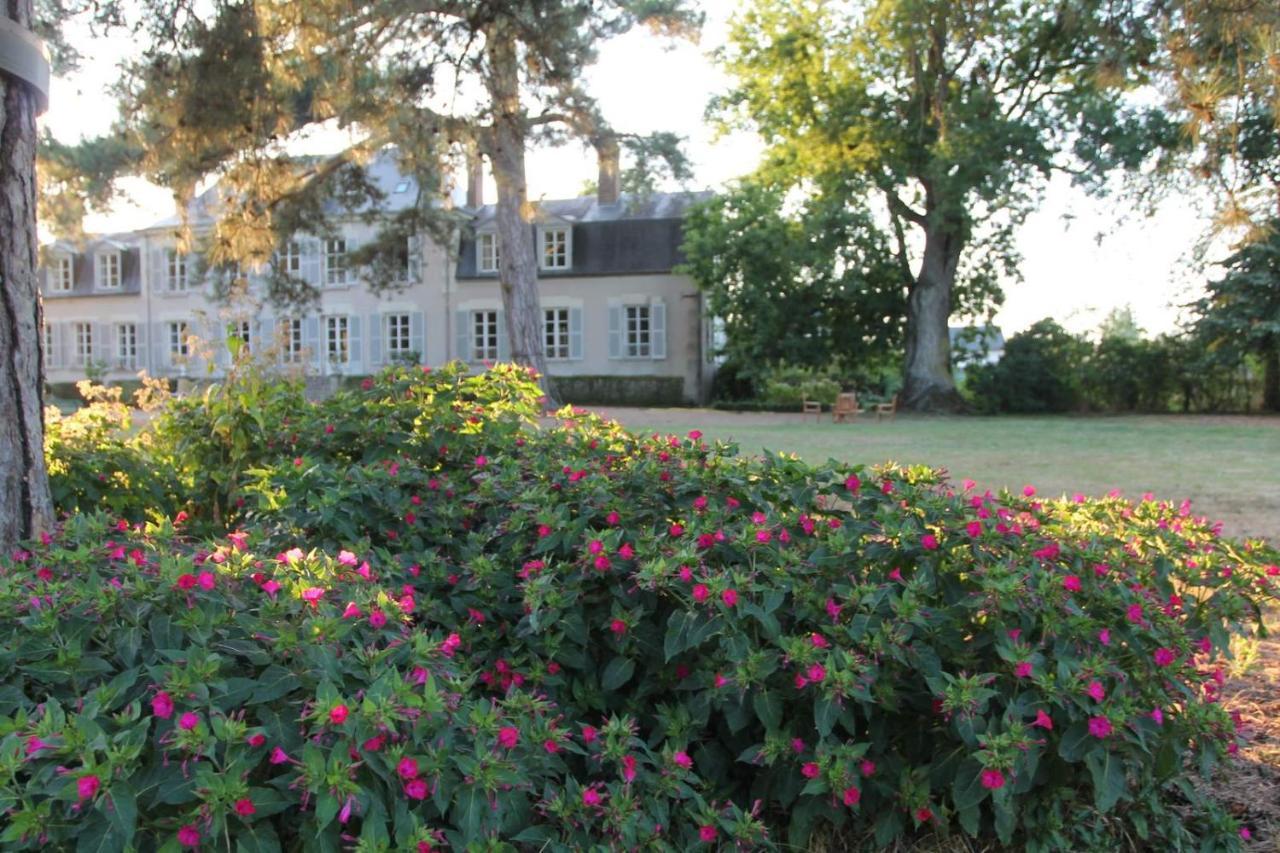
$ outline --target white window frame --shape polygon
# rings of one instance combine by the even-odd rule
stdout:
[[[227,337],[236,337],[240,339],[242,343],[242,349],[252,351],[253,342],[253,323],[249,320],[233,320],[228,323],[227,332]]]
[[[74,260],[72,256],[65,254],[57,254],[52,257],[52,268],[50,272],[50,293],[71,293],[74,287]]]
[[[90,364],[93,359],[93,335],[92,324],[85,322],[77,322],[72,325],[75,346],[74,355],[76,366],[84,366]]]
[[[477,309],[470,312],[470,330],[471,350],[468,355],[471,362],[496,362],[498,358],[498,338],[500,331],[498,327],[498,309]]]
[[[42,336],[43,356],[44,363],[46,367],[57,367],[59,361],[58,354],[55,350],[54,331],[53,325],[48,322],[43,322],[41,332]]]
[[[106,291],[119,291],[122,286],[122,260],[120,251],[105,251],[95,254],[95,289]]]
[[[481,273],[497,273],[500,261],[496,232],[487,231],[477,234],[476,246],[477,256],[477,270]]]
[[[189,288],[188,268],[186,255],[174,248],[166,249],[165,258],[165,271],[166,293],[179,293],[186,292]]]
[[[324,315],[322,332],[324,337],[324,349],[327,362],[332,365],[348,365],[351,361],[351,325],[349,316],[344,314]]]
[[[569,228],[561,226],[540,229],[539,248],[539,260],[540,268],[544,270],[568,270],[571,265],[571,232]]]
[[[543,309],[544,316],[543,329],[543,339],[545,355],[548,360],[569,360],[571,351],[570,346],[571,310],[567,307],[548,307]]]
[[[136,323],[117,323],[115,327],[116,335],[116,352],[119,365],[125,369],[135,369],[138,365],[138,328]]]
[[[325,286],[343,286],[350,283],[350,270],[348,262],[348,250],[346,238],[328,238],[324,241],[323,272],[323,279]]]
[[[653,341],[652,318],[652,306],[648,303],[630,303],[622,306],[622,336],[623,358],[651,358]]]
[[[283,338],[280,357],[282,362],[290,364],[296,364],[304,362],[304,341],[303,320],[299,318],[284,318],[279,321],[283,328]]]
[[[189,343],[190,333],[190,324],[185,320],[172,320],[166,322],[166,335],[168,343],[168,351],[171,362],[190,357],[190,347]]]
[[[302,246],[299,240],[291,240],[286,242],[278,254],[280,267],[284,273],[292,277],[301,278],[302,274],[301,264],[302,260]]]
[[[394,362],[412,351],[412,316],[408,313],[391,313],[383,315],[383,332],[387,362]]]

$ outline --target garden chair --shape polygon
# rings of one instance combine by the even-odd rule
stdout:
[[[802,400],[802,413],[805,415],[814,414],[816,419],[820,420],[822,410],[822,406],[821,402],[814,400]]]
[[[898,401],[898,397],[896,394],[887,402],[876,403],[874,410],[878,422],[883,416],[892,419],[895,414]]]
[[[847,420],[856,420],[857,415],[863,412],[857,405],[856,393],[850,392],[838,394],[832,410],[833,421],[838,423]]]

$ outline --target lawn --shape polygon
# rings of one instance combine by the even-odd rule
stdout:
[[[597,407],[598,411],[636,429],[682,432],[698,428],[710,439],[735,439],[745,454],[765,449],[793,451],[811,462],[827,461],[924,463],[946,469],[954,479],[972,478],[983,488],[1035,486],[1041,494],[1054,496],[1079,492],[1096,496],[1117,488],[1133,499],[1148,491],[1163,499],[1191,499],[1194,512],[1224,521],[1227,536],[1263,536],[1280,543],[1280,418],[1225,416],[1020,417],[926,417],[902,415],[877,423],[872,416],[850,424],[833,424],[827,414],[819,421],[799,415],[740,413],[692,409],[636,409]]]

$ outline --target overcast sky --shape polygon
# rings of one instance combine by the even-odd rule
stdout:
[[[1110,309],[1130,304],[1140,324],[1152,332],[1172,330],[1179,315],[1176,307],[1194,296],[1203,277],[1190,268],[1190,249],[1207,225],[1206,213],[1190,201],[1167,205],[1151,219],[1128,213],[1122,201],[1092,199],[1057,179],[1046,190],[1043,203],[1018,234],[1024,280],[1006,285],[1006,301],[996,320],[1008,335],[1048,315],[1075,331],[1091,330]],[[625,131],[671,130],[685,136],[695,171],[694,187],[714,189],[754,168],[761,147],[753,136],[740,134],[717,140],[703,118],[708,98],[729,86],[708,55],[725,40],[727,21],[740,4],[737,0],[703,0],[708,19],[700,44],[668,43],[640,30],[605,45],[599,62],[587,75],[588,86],[615,127]],[[50,109],[42,122],[64,141],[105,132],[116,113],[105,87],[116,76],[115,63],[132,48],[128,41],[116,37],[95,42],[80,73],[53,83]],[[532,151],[527,159],[531,196],[548,198],[578,195],[583,182],[595,178],[594,156],[577,144],[560,149]],[[129,185],[131,201],[85,223],[89,231],[126,230],[147,224],[173,211],[166,192],[134,182]],[[486,197],[495,198],[491,184]]]

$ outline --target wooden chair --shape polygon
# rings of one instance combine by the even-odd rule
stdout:
[[[858,406],[855,392],[839,393],[832,410],[833,421],[838,423],[848,420],[854,420],[862,411]]]
[[[888,402],[877,403],[874,410],[878,421],[883,417],[887,417],[892,419],[896,412],[896,408],[898,401],[898,396],[894,395]]]
[[[822,405],[819,401],[809,400],[803,400],[802,405],[802,414],[806,415],[810,414],[814,414],[816,419],[821,420]]]

